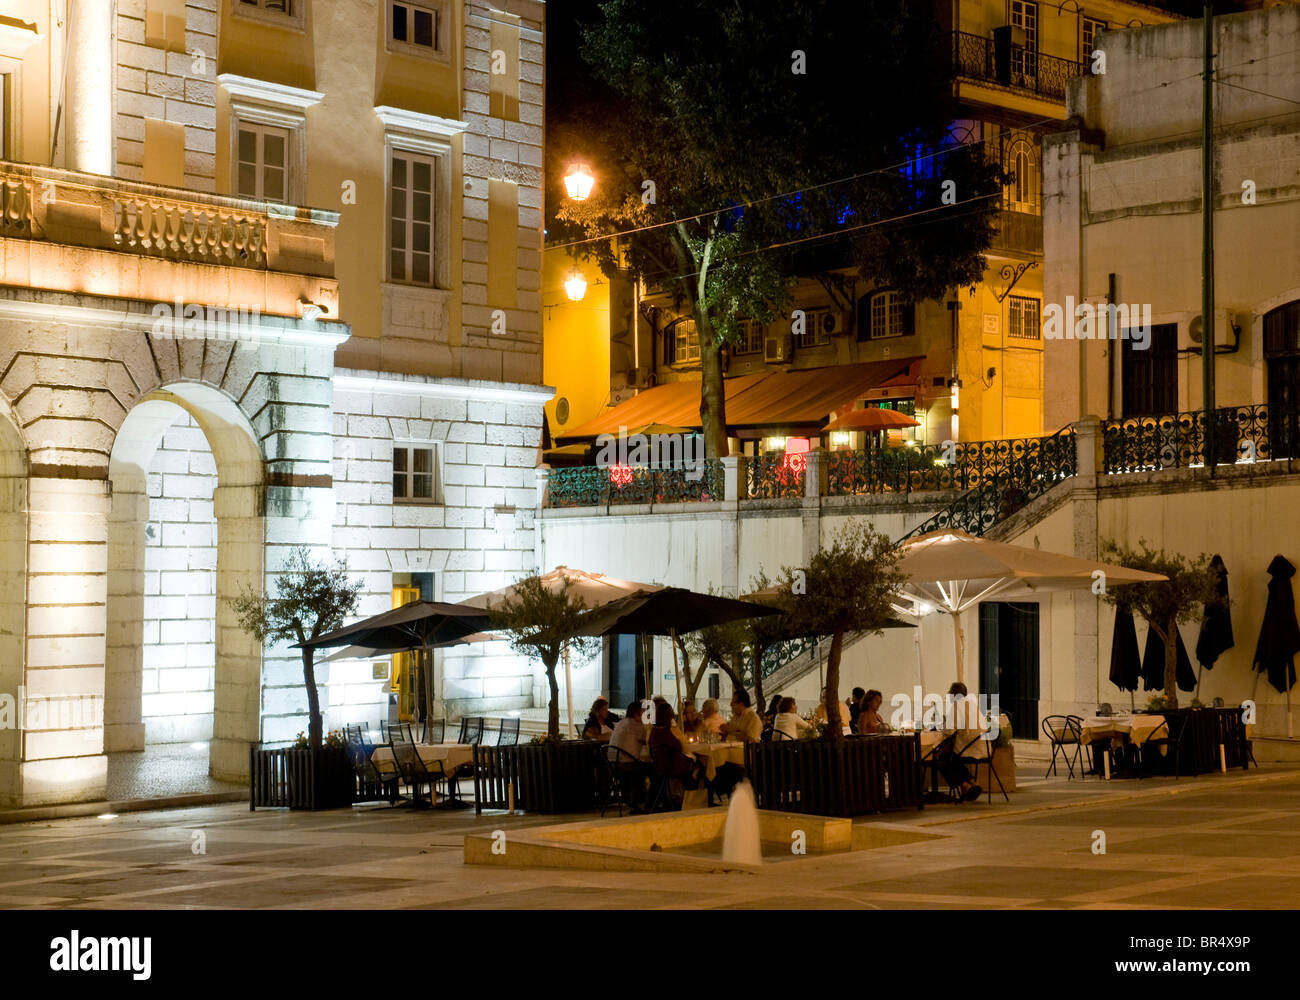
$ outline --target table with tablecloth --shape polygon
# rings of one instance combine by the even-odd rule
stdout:
[[[438,769],[435,765],[441,763],[444,772],[450,776],[460,764],[473,764],[473,746],[468,744],[450,743],[440,744],[415,744],[418,755],[427,767],[436,774]],[[382,775],[395,772],[393,752],[392,747],[376,747],[371,756],[371,762]]]
[[[710,783],[715,779],[717,768],[726,763],[733,763],[743,767],[745,762],[744,741],[732,741],[717,743],[692,742],[688,740],[684,745],[684,750],[687,754],[695,756],[705,767],[705,776]]]

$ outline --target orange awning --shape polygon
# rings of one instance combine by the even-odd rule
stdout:
[[[893,360],[852,364],[805,370],[741,376],[724,380],[728,428],[784,427],[821,424],[834,411],[863,397],[867,392],[904,373],[917,358],[910,357]],[[557,443],[593,438],[603,434],[618,434],[621,426],[631,431],[654,422],[695,429],[702,427],[699,415],[700,387],[699,381],[671,383],[651,388],[582,425],[554,435]]]

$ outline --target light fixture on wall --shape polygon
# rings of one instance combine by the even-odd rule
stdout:
[[[588,198],[594,186],[594,176],[588,166],[584,163],[579,162],[571,165],[566,172],[564,179],[565,190],[569,198],[575,201],[582,201]]]
[[[962,384],[960,378],[954,377],[950,379],[948,384],[951,392],[951,403],[952,417],[951,430],[953,441],[959,440],[959,395]]]
[[[573,302],[581,301],[585,296],[588,283],[581,273],[575,270],[564,283],[565,290],[568,298]]]

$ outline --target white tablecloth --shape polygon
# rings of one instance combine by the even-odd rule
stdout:
[[[460,764],[473,763],[473,746],[459,743],[444,743],[430,745],[416,744],[417,752],[427,767],[441,762],[446,773],[450,775]],[[371,760],[377,770],[384,774],[394,772],[393,750],[388,747],[379,747],[372,752]],[[436,767],[430,767],[436,772]]]
[[[705,764],[706,778],[710,781],[714,780],[717,767],[725,763],[733,763],[744,766],[744,743],[740,741],[731,741],[722,743],[708,744],[688,741],[684,745],[685,752],[695,756]]]
[[[1096,740],[1109,739],[1122,742],[1126,739],[1134,745],[1141,746],[1160,729],[1160,736],[1167,735],[1167,729],[1161,729],[1166,720],[1162,715],[1141,714],[1132,716],[1090,717],[1084,718],[1082,725],[1083,743],[1089,744]]]

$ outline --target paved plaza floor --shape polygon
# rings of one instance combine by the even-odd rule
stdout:
[[[1266,765],[1258,770],[1178,780],[1119,781],[1042,779],[1040,770],[1021,769],[1021,788],[1008,803],[930,806],[923,810],[859,820],[924,828],[941,839],[765,866],[758,874],[654,874],[473,867],[461,860],[464,835],[557,823],[558,818],[368,806],[318,814],[259,809],[229,804],[0,826],[0,908],[186,909],[401,908],[607,908],[612,904],[648,908],[1103,908],[1293,908],[1300,904],[1300,771],[1292,765]]]

